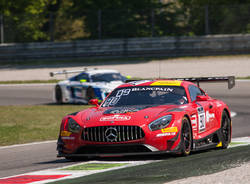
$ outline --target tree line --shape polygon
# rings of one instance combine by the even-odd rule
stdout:
[[[48,41],[60,41],[82,39],[128,38],[137,37],[170,36],[186,36],[216,34],[225,34],[250,33],[250,2],[246,0],[245,1],[235,0],[0,0],[0,15],[4,18],[0,19],[5,42],[25,42]]]

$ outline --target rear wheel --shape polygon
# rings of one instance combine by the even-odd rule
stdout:
[[[222,137],[221,136],[222,147],[223,149],[227,148],[229,144],[231,141],[231,121],[227,113],[224,111],[222,116],[221,123],[221,129],[220,129]]]
[[[181,138],[181,154],[184,156],[186,156],[190,154],[192,145],[192,131],[191,126],[188,119],[186,118],[188,117],[184,117],[182,120]]]
[[[55,90],[55,95],[56,103],[61,104],[62,104],[63,100],[62,99],[62,91],[60,86],[58,85],[56,85]]]

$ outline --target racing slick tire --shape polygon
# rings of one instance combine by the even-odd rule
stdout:
[[[55,99],[57,104],[62,104],[63,103],[62,96],[62,91],[60,86],[58,85],[56,85],[55,90]]]
[[[192,129],[189,121],[187,117],[183,117],[182,121],[181,136],[181,145],[180,143],[181,154],[182,156],[186,156],[190,154],[192,147]]]
[[[227,113],[224,111],[222,115],[221,123],[221,127],[220,129],[222,137],[221,138],[222,145],[222,149],[226,149],[229,145],[229,144],[231,141],[231,121]]]
[[[93,88],[92,87],[88,87],[87,89],[86,96],[87,99],[86,100],[88,101],[95,98],[95,93]]]

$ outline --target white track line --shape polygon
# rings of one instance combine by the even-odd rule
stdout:
[[[1,146],[0,149],[6,149],[18,147],[27,146],[35,145],[42,144],[52,143],[56,143],[56,140],[52,140],[50,141],[36,142],[23,144],[19,144],[7,146]]]

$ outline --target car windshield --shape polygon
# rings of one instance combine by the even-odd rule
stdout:
[[[125,77],[124,77],[119,73],[106,73],[102,74],[96,74],[91,76],[93,82],[104,82],[119,81],[125,81]]]
[[[187,98],[186,93],[184,88],[180,86],[141,86],[137,87],[118,88],[113,91],[104,102],[103,101],[102,107],[117,107],[124,106],[145,105],[152,105],[177,104],[186,104],[187,102]]]

